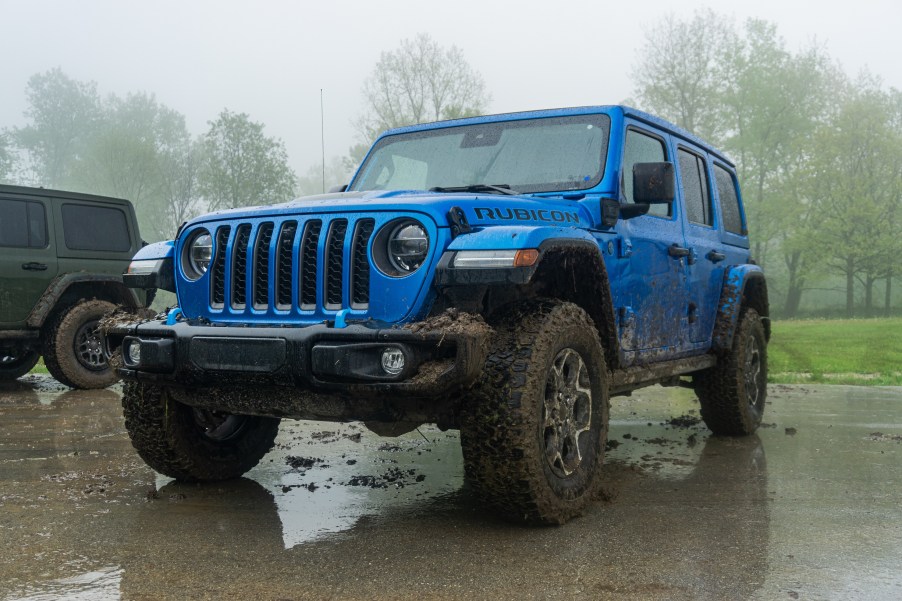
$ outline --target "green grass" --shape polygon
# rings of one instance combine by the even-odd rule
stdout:
[[[902,386],[902,318],[885,319],[814,320],[802,321],[774,321],[768,352],[770,381],[780,383],[815,383]]]

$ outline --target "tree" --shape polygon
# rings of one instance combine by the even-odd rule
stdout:
[[[819,247],[826,260],[826,268],[844,277],[846,294],[846,316],[854,316],[856,281],[863,286],[865,313],[871,314],[873,307],[873,290],[876,280],[892,278],[902,246],[902,166],[897,158],[902,155],[902,130],[898,127],[899,117],[892,95],[883,91],[879,80],[863,73],[854,83],[846,85],[835,91],[841,99],[837,114],[819,130],[816,142],[819,152],[815,161],[816,203],[816,223],[811,232],[811,244]]]
[[[33,75],[29,80],[26,89],[28,107],[25,113],[32,123],[15,131],[14,137],[18,145],[26,152],[34,184],[50,187],[61,187],[67,183],[73,158],[77,155],[87,138],[94,129],[101,112],[96,83],[75,81],[64,74],[59,67],[47,72]]]
[[[251,121],[248,115],[243,113],[237,114],[224,110],[202,138],[202,161],[198,182],[198,189],[210,209],[230,208],[286,201],[293,197],[296,177],[288,165],[285,145],[281,140],[264,136],[262,124]]]
[[[398,48],[390,52],[383,52],[370,77],[364,82],[363,91],[367,108],[356,124],[365,144],[375,139],[377,135],[386,129],[432,121],[478,115],[483,113],[490,100],[481,75],[470,66],[457,46],[444,48],[427,34],[421,33],[414,38],[403,40]]]
[[[74,187],[95,193],[130,199],[135,206],[144,237],[153,240],[170,237],[174,232],[173,221],[185,216],[173,213],[173,207],[189,205],[198,200],[192,186],[186,189],[178,183],[185,177],[185,170],[195,168],[191,160],[191,137],[187,130],[183,115],[159,103],[152,94],[132,93],[123,98],[111,96],[103,103],[101,117],[97,120],[95,129],[83,144],[83,150],[72,164],[70,177]]]
[[[654,113],[669,119],[689,131],[715,142],[722,128],[720,111],[720,92],[724,85],[722,59],[736,47],[737,35],[730,21],[709,9],[696,11],[691,21],[678,20],[672,13],[646,32],[644,45],[640,52],[640,59],[633,69],[633,77],[636,83],[636,96],[641,106]]]
[[[15,164],[15,155],[8,134],[4,131],[0,131],[0,182],[11,181],[13,175]]]

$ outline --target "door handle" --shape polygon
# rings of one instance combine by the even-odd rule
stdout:
[[[713,249],[706,254],[706,258],[713,263],[717,263],[721,261],[726,259],[726,255],[722,253],[718,252]]]
[[[39,271],[44,271],[48,269],[48,267],[46,264],[35,262],[29,262],[21,264],[22,270]]]
[[[668,248],[668,252],[669,256],[677,258],[687,257],[690,256],[691,251],[687,248],[681,247],[674,243]]]

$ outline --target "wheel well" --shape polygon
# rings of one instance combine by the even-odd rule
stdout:
[[[91,299],[105,300],[118,305],[123,305],[129,308],[134,308],[138,306],[134,293],[119,282],[113,281],[82,281],[73,283],[67,287],[57,299],[41,323],[42,327],[47,324],[53,323],[58,316],[82,300]]]
[[[619,366],[619,351],[612,299],[605,266],[597,248],[589,244],[575,244],[546,250],[542,254],[542,260],[529,284],[505,290],[488,290],[486,308],[489,314],[503,304],[536,297],[552,298],[574,303],[585,310],[596,326],[603,346],[608,369]]]
[[[752,277],[746,284],[744,288],[742,306],[754,309],[762,318],[766,338],[769,342],[771,334],[771,325],[769,317],[769,304],[766,280],[762,277]]]

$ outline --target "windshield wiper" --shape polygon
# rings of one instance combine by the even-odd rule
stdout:
[[[471,184],[473,185],[448,187],[431,187],[429,191],[445,193],[446,192],[489,192],[507,195],[515,195],[519,193],[511,189],[509,185],[505,184],[494,185],[486,184]]]

